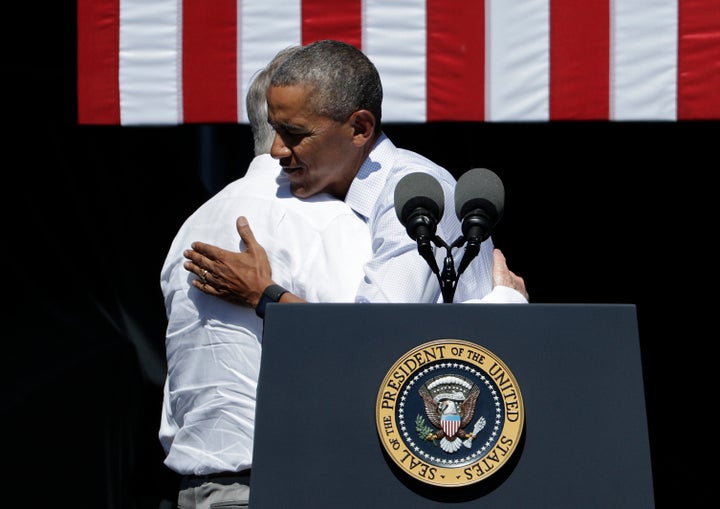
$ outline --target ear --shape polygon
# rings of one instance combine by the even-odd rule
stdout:
[[[367,110],[358,110],[351,115],[350,120],[350,124],[353,129],[353,144],[359,147],[364,146],[369,141],[373,139],[375,127],[375,119],[373,114]]]

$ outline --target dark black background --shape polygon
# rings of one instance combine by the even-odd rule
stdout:
[[[164,310],[158,274],[171,240],[184,218],[225,183],[240,176],[253,155],[250,131],[246,125],[155,127],[78,126],[76,116],[75,4],[67,0],[40,5],[14,3],[4,15],[2,76],[4,112],[3,259],[5,346],[2,415],[5,472],[12,472],[10,488],[33,506],[66,499],[75,508],[164,508],[175,497],[177,478],[162,465],[163,454],[157,440],[164,361]],[[599,122],[389,124],[385,129],[396,145],[421,152],[458,175],[471,168],[487,167],[499,174],[506,188],[505,214],[494,233],[495,243],[505,252],[512,270],[525,277],[532,302],[636,303],[643,360],[657,509],[672,507],[679,498],[687,508],[709,504],[712,480],[706,471],[714,430],[715,385],[713,377],[715,279],[715,174],[718,169],[718,121],[708,122]],[[618,436],[616,469],[623,469],[623,453],[634,444]]]

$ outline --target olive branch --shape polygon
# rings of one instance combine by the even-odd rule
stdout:
[[[421,440],[430,440],[430,437],[434,435],[435,429],[427,425],[424,418],[418,413],[415,420],[416,427],[416,431]],[[432,439],[433,445],[438,445],[437,440]]]

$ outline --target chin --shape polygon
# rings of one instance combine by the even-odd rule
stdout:
[[[295,197],[302,198],[307,198],[312,195],[311,194],[307,192],[306,188],[300,187],[295,187],[291,185],[291,192]]]

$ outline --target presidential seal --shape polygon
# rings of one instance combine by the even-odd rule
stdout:
[[[395,463],[409,475],[426,484],[444,487],[460,487],[482,481],[501,469],[511,456],[520,442],[524,420],[524,408],[519,386],[507,366],[490,351],[476,344],[462,340],[444,339],[429,342],[418,346],[401,357],[387,373],[378,392],[376,406],[376,422],[378,434],[385,450]]]

